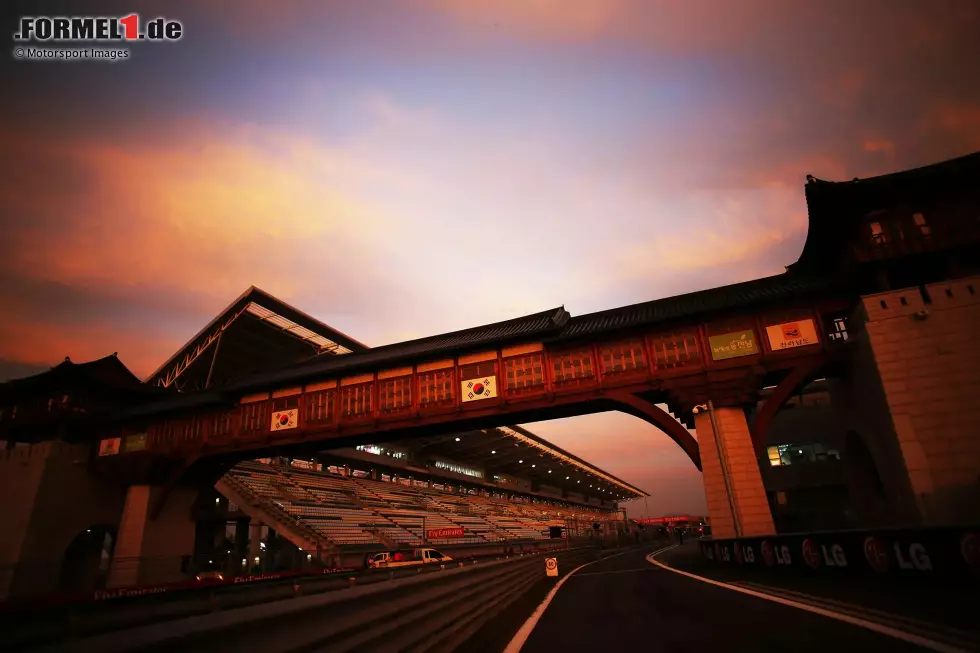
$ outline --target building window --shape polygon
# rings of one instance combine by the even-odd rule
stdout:
[[[769,462],[771,466],[780,466],[781,462],[778,447],[768,447],[767,450]]]
[[[914,222],[923,237],[931,237],[931,228],[927,223],[923,213],[917,212],[913,214]]]
[[[872,242],[877,245],[883,245],[887,243],[887,237],[880,222],[871,222],[870,224],[871,236]]]
[[[846,321],[846,317],[838,317],[833,319],[832,324],[832,329],[828,336],[830,340],[846,341],[848,339],[848,335]]]
[[[767,455],[771,466],[797,465],[832,460],[840,460],[839,450],[833,449],[826,449],[821,443],[808,443],[804,444],[785,444],[767,447]]]

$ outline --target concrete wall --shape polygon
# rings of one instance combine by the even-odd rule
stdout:
[[[931,302],[927,304],[917,287],[864,297],[862,301],[867,339],[882,386],[893,429],[901,451],[901,457],[922,523],[929,525],[975,523],[980,520],[980,399],[980,276],[925,287]]]
[[[57,589],[63,555],[73,540],[91,526],[102,525],[115,529],[121,513],[124,489],[90,473],[88,466],[89,448],[85,445],[72,445],[54,441],[19,447],[0,453],[0,518],[3,525],[0,536],[0,597],[44,594]]]
[[[162,584],[184,580],[188,575],[184,561],[192,556],[194,551],[196,525],[193,519],[193,508],[198,496],[198,489],[176,486],[169,494],[157,519],[150,520],[151,509],[163,488],[136,484],[128,488],[118,532],[118,536],[108,580],[108,587],[119,587],[143,584]]]

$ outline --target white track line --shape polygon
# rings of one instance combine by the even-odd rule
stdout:
[[[592,564],[630,553],[635,553],[636,549],[608,556],[600,559],[585,563],[574,569],[558,581],[535,610],[517,632],[508,644],[503,653],[518,653],[526,642],[556,594],[563,584],[574,574],[581,569]],[[656,555],[676,545],[675,545],[654,552],[649,555]]]
[[[809,612],[847,623],[926,648],[941,653],[968,653],[962,649],[877,623],[839,612],[786,599],[780,597],[714,580],[670,567],[658,561],[654,557],[663,551],[658,551],[646,556],[647,561],[665,570],[713,585]]]

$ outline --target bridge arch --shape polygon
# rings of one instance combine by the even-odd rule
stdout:
[[[641,419],[656,427],[677,443],[694,464],[699,471],[703,472],[698,442],[689,431],[668,413],[658,406],[631,393],[612,393],[607,397],[614,402],[619,411]]]

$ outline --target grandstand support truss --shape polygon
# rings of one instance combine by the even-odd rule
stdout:
[[[255,344],[267,341],[280,349],[285,345],[285,356],[274,357],[273,367],[326,354],[341,355],[367,350],[366,346],[257,288],[252,286],[221,312],[158,369],[145,380],[148,385],[185,391],[210,388],[212,381],[227,382],[227,374],[218,371],[237,355],[224,349],[230,346],[233,351],[250,348],[263,348]],[[207,352],[212,356],[210,366],[195,365]],[[261,324],[260,331],[269,330],[264,335],[249,328],[252,323]],[[254,369],[242,369],[241,373],[254,372]],[[219,361],[219,347],[224,361]],[[193,381],[187,382],[188,377],[194,377]]]
[[[212,345],[216,345],[221,335],[240,316],[249,309],[247,305],[232,314],[214,329],[192,349],[188,351],[169,368],[164,373],[157,376],[156,385],[165,388],[175,386],[181,374],[195,361],[207,351]],[[209,380],[211,373],[209,370]]]

